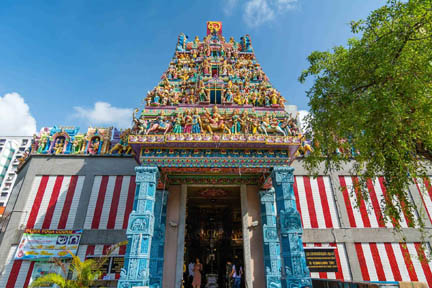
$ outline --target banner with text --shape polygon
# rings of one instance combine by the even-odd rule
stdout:
[[[22,237],[15,256],[15,260],[31,260],[53,258],[71,258],[72,256],[68,251],[75,255],[76,255],[79,243],[81,238],[82,230],[55,230],[33,229],[26,229]]]

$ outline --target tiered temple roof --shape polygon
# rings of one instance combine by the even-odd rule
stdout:
[[[174,55],[167,69],[163,74],[158,85],[149,91],[145,99],[146,106],[138,117],[138,108],[134,114],[134,124],[129,139],[130,143],[165,145],[172,147],[174,142],[185,142],[194,143],[193,147],[211,147],[210,143],[219,142],[230,143],[236,147],[261,147],[265,144],[284,146],[298,144],[301,137],[296,118],[284,111],[284,97],[272,85],[256,59],[249,35],[242,36],[239,43],[231,37],[228,42],[222,35],[222,22],[207,22],[207,34],[201,41],[197,36],[191,41],[183,32],[179,36]]]
[[[39,136],[35,136],[31,154],[135,154],[139,160],[151,161],[147,164],[159,164],[169,158],[176,157],[181,165],[204,165],[200,163],[183,163],[187,157],[198,158],[215,157],[219,159],[234,159],[240,156],[247,158],[247,165],[256,166],[267,166],[256,159],[268,157],[285,163],[292,157],[299,147],[305,153],[309,147],[300,131],[297,115],[294,116],[284,110],[285,98],[272,85],[256,59],[249,34],[245,35],[237,43],[232,37],[227,42],[222,33],[222,23],[209,21],[207,25],[207,34],[201,41],[197,36],[191,41],[183,32],[179,35],[174,55],[157,86],[146,94],[144,109],[135,109],[133,116],[133,127],[120,132],[111,128],[90,128],[87,134],[79,134],[76,128],[53,128],[42,131]]]

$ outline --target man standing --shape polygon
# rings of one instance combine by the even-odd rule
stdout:
[[[232,286],[232,275],[233,265],[231,261],[229,259],[226,264],[226,288],[231,288]]]

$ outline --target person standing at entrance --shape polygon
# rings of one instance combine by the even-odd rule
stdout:
[[[241,281],[243,273],[243,269],[241,265],[239,263],[235,263],[237,264],[233,265],[232,274],[233,280],[234,278],[234,283],[233,288],[240,288],[241,286]]]
[[[188,288],[191,287],[192,287],[193,280],[194,274],[194,267],[195,265],[191,258],[190,264],[189,262],[188,267],[188,278],[187,280],[188,284]]]
[[[194,272],[193,276],[193,280],[192,284],[193,288],[200,288],[201,284],[201,277],[202,265],[200,262],[199,258],[196,258],[196,263],[195,261],[193,272]]]
[[[231,261],[229,259],[226,264],[226,288],[232,288],[232,282],[233,278],[232,277],[233,265]]]

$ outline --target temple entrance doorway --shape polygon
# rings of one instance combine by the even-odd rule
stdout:
[[[184,262],[186,265],[186,272],[184,273],[185,287],[192,287],[191,283],[192,279],[189,275],[189,263],[194,263],[197,257],[203,265],[201,287],[216,287],[223,288],[234,287],[228,285],[229,275],[232,269],[229,263],[242,267],[243,273],[241,287],[244,287],[244,280],[243,247],[241,206],[240,197],[240,186],[225,187],[212,187],[188,186],[186,208],[186,220]]]

